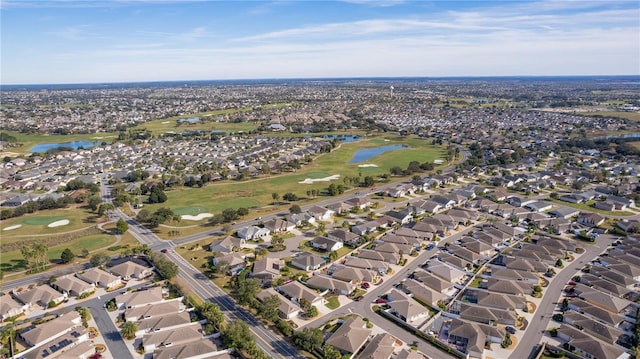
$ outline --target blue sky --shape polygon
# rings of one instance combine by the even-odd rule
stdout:
[[[274,1],[108,0],[0,0],[1,32],[0,83],[17,84],[286,78],[429,76],[585,75],[640,74],[640,2],[607,0],[595,1],[548,0],[536,1],[409,1],[397,0],[295,1]]]

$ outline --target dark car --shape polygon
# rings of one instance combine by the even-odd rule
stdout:
[[[375,303],[380,304],[382,304],[387,303],[387,299],[381,298],[377,298],[375,301]]]
[[[508,333],[512,334],[512,335],[516,333],[516,329],[514,327],[510,326],[506,326],[505,329]]]
[[[364,298],[363,296],[359,296],[355,298],[355,301],[359,302],[360,301]]]
[[[431,244],[427,245],[426,249],[429,250],[431,250],[435,248],[435,244],[433,243],[429,243]]]
[[[162,253],[166,253],[169,251],[166,249],[162,249],[161,251]]]
[[[370,288],[370,284],[367,282],[363,282],[361,286],[364,289],[368,289]]]

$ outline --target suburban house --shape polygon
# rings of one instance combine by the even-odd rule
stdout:
[[[69,274],[58,278],[52,284],[53,287],[65,294],[69,296],[79,296],[86,293],[92,293],[95,289],[95,285],[86,282],[74,276]]]
[[[62,336],[71,331],[75,327],[81,325],[81,318],[79,313],[75,311],[71,311],[53,320],[37,326],[34,328],[19,334],[26,344],[33,347],[36,347]]]
[[[109,269],[111,273],[122,278],[124,280],[137,279],[139,280],[147,278],[153,275],[153,268],[151,268],[144,266],[132,261],[126,261],[114,266]]]
[[[439,293],[447,294],[455,287],[452,283],[441,278],[435,275],[420,269],[418,269],[410,275],[410,278],[416,280],[420,282]]]
[[[355,284],[359,284],[363,282],[377,283],[380,278],[379,273],[373,270],[351,267],[339,264],[335,264],[331,266],[328,272],[332,277],[337,279]]]
[[[227,236],[219,240],[212,242],[209,246],[209,250],[213,252],[228,253],[232,252],[235,250],[239,250],[245,247],[246,243],[246,239],[229,236]]]
[[[240,252],[233,252],[229,253],[221,253],[215,256],[212,260],[214,266],[227,265],[226,273],[234,275],[241,271],[246,265],[245,259],[246,257],[244,253]]]
[[[166,314],[161,316],[156,316],[151,318],[143,319],[137,322],[138,330],[136,333],[136,338],[148,333],[184,327],[191,324],[190,315],[188,311],[183,311],[184,312]]]
[[[116,306],[121,309],[126,309],[135,308],[152,304],[156,304],[160,303],[164,301],[163,296],[163,292],[162,288],[158,286],[145,290],[133,291],[122,294],[115,297]]]
[[[143,335],[142,344],[147,353],[153,352],[157,348],[170,347],[174,345],[180,345],[197,341],[203,338],[201,323],[194,323],[177,329],[161,331]]]
[[[4,295],[0,297],[0,318],[2,322],[9,318],[15,317],[25,312],[27,306],[19,303],[12,298],[8,295]]]
[[[371,260],[349,256],[345,260],[343,264],[350,267],[359,268],[377,271],[380,276],[384,275],[388,272],[389,264],[382,261]]]
[[[247,240],[254,240],[268,236],[271,233],[268,229],[255,226],[249,226],[241,228],[237,233],[237,236],[242,239]]]
[[[467,320],[479,323],[493,325],[498,324],[515,326],[517,318],[517,314],[514,310],[485,307],[485,306],[460,302],[456,302],[459,306],[459,314],[461,319]]]
[[[443,262],[436,260],[430,260],[426,266],[426,270],[435,275],[451,283],[459,283],[465,278],[466,272],[453,267]]]
[[[271,286],[272,281],[276,278],[280,276],[280,270],[284,268],[285,264],[284,260],[277,258],[264,257],[254,262],[253,267],[251,274],[251,277],[260,279],[261,283],[263,287]]]
[[[388,304],[390,308],[390,313],[401,319],[402,321],[415,326],[419,326],[420,323],[429,317],[429,309],[425,307],[412,298],[408,296],[404,293],[396,289],[392,289],[388,296],[389,301]]]
[[[470,322],[454,318],[450,324],[448,342],[463,348],[463,351],[471,357],[484,358],[485,343],[501,343],[505,337],[506,333],[503,328],[496,327],[478,323]]]
[[[316,270],[322,267],[327,262],[323,258],[314,254],[307,252],[302,252],[295,257],[291,261],[291,265],[299,269],[307,271]]]
[[[391,335],[387,333],[380,333],[370,340],[365,347],[360,353],[357,358],[360,359],[389,359],[397,347],[403,343],[398,340]]]
[[[82,273],[77,274],[78,277],[86,282],[109,290],[121,285],[122,281],[120,277],[115,276],[101,269],[96,267],[86,271]]]
[[[330,204],[326,207],[330,210],[339,215],[345,213],[349,212],[354,207],[344,202],[336,202],[334,203]]]
[[[319,305],[323,303],[324,299],[320,294],[297,281],[292,281],[276,288],[280,293],[290,300],[296,303],[300,304],[300,300],[303,298],[307,300],[311,305]]]
[[[609,359],[627,359],[632,358],[630,354],[625,352],[623,349],[606,343],[594,338],[586,333],[569,325],[563,324],[557,330],[557,338],[565,342],[565,346],[572,352],[576,353],[582,357],[588,358]]]
[[[361,241],[360,236],[354,233],[341,229],[335,229],[328,233],[328,237],[335,239],[342,242],[346,245],[351,247],[355,247],[359,245]]]
[[[20,291],[13,291],[13,296],[18,300],[30,308],[34,307],[38,305],[44,308],[47,308],[51,302],[58,304],[65,300],[67,296],[55,290],[47,285],[40,285],[42,286],[37,286],[32,289]]]
[[[280,300],[280,304],[278,308],[278,313],[279,317],[285,319],[289,320],[298,316],[301,310],[299,306],[288,300],[279,293],[273,288],[267,288],[257,294],[257,298],[260,302],[264,303],[269,297],[276,296]]]
[[[402,289],[411,294],[412,294],[413,298],[425,304],[429,305],[433,308],[438,308],[438,303],[443,300],[447,298],[447,296],[413,279],[407,279],[402,282]]]
[[[605,219],[607,219],[603,216],[596,213],[584,212],[583,212],[578,215],[577,221],[578,223],[593,227],[597,227],[603,223],[604,223]]]
[[[136,308],[126,309],[123,314],[125,321],[137,321],[173,313],[178,313],[185,310],[185,306],[181,304],[182,297],[174,299],[165,301],[158,303],[135,307]]]
[[[157,349],[153,353],[153,358],[157,359],[195,358],[228,359],[232,359],[233,357],[216,345],[213,341],[206,339],[199,340],[179,345],[174,345]],[[212,356],[214,353],[219,353],[218,355]]]
[[[363,210],[371,206],[371,201],[366,197],[353,197],[345,201],[347,204],[360,209]]]
[[[339,295],[349,295],[356,289],[355,285],[349,282],[340,280],[327,276],[320,274],[316,274],[309,278],[305,283],[310,287],[315,288],[323,291],[327,290]]]
[[[358,316],[354,316],[345,320],[337,330],[327,339],[325,343],[332,346],[343,354],[349,354],[353,355],[358,352],[367,341],[371,333],[370,329],[366,328],[366,323]]]
[[[292,222],[278,218],[274,218],[264,223],[264,228],[268,230],[272,233],[281,233],[288,232],[295,229],[296,224]]]
[[[329,252],[335,251],[343,247],[343,242],[336,239],[320,236],[310,241],[311,246],[315,249],[324,251]]]
[[[398,264],[400,259],[400,255],[396,253],[380,252],[375,250],[365,249],[361,249],[356,257],[360,258],[387,262],[393,264]]]
[[[335,212],[329,209],[319,206],[315,206],[311,207],[307,212],[308,213],[318,221],[330,221],[332,216],[336,213]]]
[[[296,226],[300,226],[303,225],[303,222],[308,222],[306,223],[312,224],[316,223],[316,221],[314,217],[307,213],[296,213],[292,214],[286,214],[285,219],[289,222],[295,224]]]

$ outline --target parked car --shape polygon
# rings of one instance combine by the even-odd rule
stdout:
[[[512,334],[512,335],[516,333],[516,329],[514,327],[510,326],[506,326],[505,329],[508,333]]]
[[[360,301],[364,298],[363,296],[359,296],[355,298],[355,301],[359,302]]]
[[[370,288],[370,284],[367,282],[363,282],[361,286],[364,289],[368,289]]]
[[[435,243],[431,243],[429,244],[428,244],[426,248],[427,250],[431,250],[435,248]]]
[[[387,303],[387,299],[381,298],[377,298],[375,301],[376,304],[383,304]]]
[[[166,249],[162,249],[161,251],[162,253],[166,253],[169,251]]]

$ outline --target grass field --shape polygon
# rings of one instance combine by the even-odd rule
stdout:
[[[7,228],[16,225],[21,225],[21,227],[7,231],[0,231],[2,241],[6,242],[24,238],[19,236],[57,234],[76,230],[94,225],[105,219],[103,218],[98,218],[87,210],[83,208],[68,208],[66,209],[60,209],[41,211],[31,214],[27,214],[20,217],[4,220],[0,224],[0,228]],[[69,224],[57,227],[48,227],[48,224],[64,219],[70,220]]]
[[[640,141],[633,141],[635,142],[631,142],[629,143],[637,149],[640,150]]]
[[[209,210],[205,207],[201,206],[190,206],[188,207],[183,207],[175,209],[172,211],[177,215],[197,215],[201,213],[205,213]]]
[[[615,117],[622,118],[634,121],[640,121],[640,113],[636,112],[614,111],[598,111],[594,112],[591,112],[585,113],[585,115],[592,116]]]
[[[63,250],[67,248],[71,249],[74,254],[79,255],[82,251],[83,247],[90,251],[109,246],[116,241],[116,237],[105,234],[101,235],[89,236],[70,241],[61,245],[50,247],[48,253],[48,259],[52,261],[59,260]],[[24,270],[26,263],[20,251],[9,251],[11,252],[2,253],[0,257],[0,268],[6,272]],[[9,277],[6,279],[14,279],[17,277]]]
[[[288,173],[244,181],[228,181],[217,183],[212,183],[202,188],[181,188],[166,192],[168,199],[166,203],[145,205],[149,210],[153,211],[161,207],[176,208],[180,214],[188,214],[181,212],[196,208],[204,212],[218,213],[227,208],[238,208],[243,207],[252,209],[269,205],[273,202],[272,193],[277,193],[281,196],[290,191],[300,198],[307,198],[307,191],[313,189],[324,191],[331,182],[316,182],[312,184],[302,184],[298,183],[308,178],[319,178],[337,174],[342,177],[334,182],[342,184],[342,179],[346,176],[372,175],[376,176],[385,173],[389,173],[390,168],[397,166],[405,169],[410,161],[431,162],[435,159],[441,158],[442,148],[430,145],[427,141],[412,137],[406,138],[390,137],[370,139],[348,143],[343,143],[339,148],[328,154],[321,155],[312,162],[294,173]],[[403,143],[411,148],[386,152],[365,162],[378,165],[378,167],[358,168],[359,163],[349,163],[355,152],[362,148],[372,148]],[[183,221],[177,226],[188,226],[197,223],[192,221]]]
[[[118,134],[110,132],[104,133],[81,134],[65,135],[37,134],[25,134],[13,131],[1,131],[15,137],[16,137],[21,146],[4,148],[9,152],[28,153],[29,148],[37,144],[60,143],[85,140],[86,141],[101,142],[99,141],[111,142],[117,138]]]

